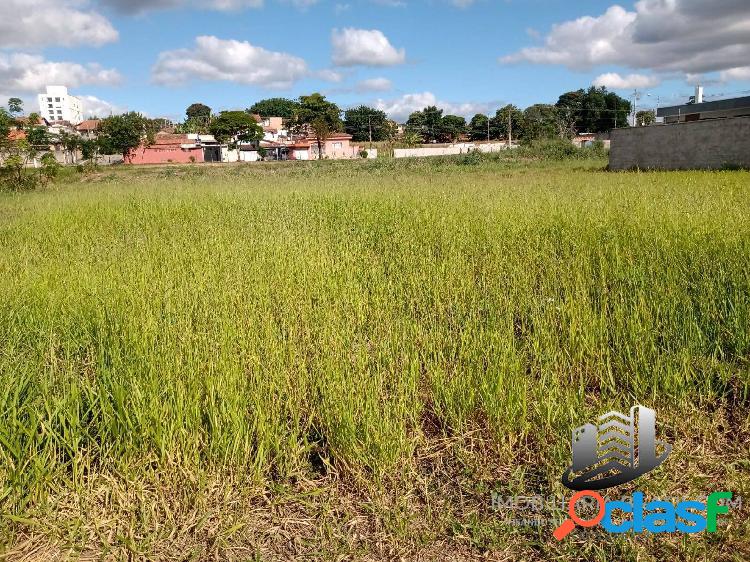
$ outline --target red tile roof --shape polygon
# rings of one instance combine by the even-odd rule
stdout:
[[[77,131],[94,131],[98,128],[100,120],[94,119],[85,120],[76,126]]]

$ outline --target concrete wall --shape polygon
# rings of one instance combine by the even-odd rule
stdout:
[[[466,154],[471,151],[477,150],[481,152],[495,152],[507,149],[507,143],[459,143],[446,146],[425,147],[402,149],[394,149],[394,158],[416,157],[437,156]]]
[[[610,168],[614,170],[643,169],[719,169],[726,166],[737,166],[750,168],[750,117],[697,121],[693,122],[622,129],[616,129],[611,132]]]

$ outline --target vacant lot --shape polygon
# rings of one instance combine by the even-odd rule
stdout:
[[[0,196],[0,542],[8,559],[219,560],[355,559],[486,560],[745,560],[749,558],[750,454],[750,173],[607,173],[603,161],[544,162],[463,157],[455,159],[107,170],[34,193]],[[613,536],[599,530],[577,530],[561,545],[551,538],[552,528],[512,525],[523,513],[492,510],[491,495],[564,495],[559,478],[570,463],[570,430],[613,408],[625,411],[638,402],[657,409],[657,435],[673,444],[673,453],[660,469],[614,492],[695,498],[723,489],[743,496],[744,507],[722,518],[718,534]]]

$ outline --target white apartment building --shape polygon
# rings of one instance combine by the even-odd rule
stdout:
[[[67,121],[72,124],[78,124],[84,120],[82,103],[80,99],[69,94],[66,86],[46,86],[46,94],[38,94],[40,116],[51,122],[56,121]]]

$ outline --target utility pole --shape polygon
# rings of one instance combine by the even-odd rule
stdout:
[[[488,113],[487,118],[487,140],[489,143],[490,139],[490,117]]]
[[[369,135],[369,139],[370,147],[372,150],[372,134],[371,117],[372,116],[368,115],[368,121]]]
[[[633,96],[633,127],[637,127],[637,102],[640,96],[640,95],[637,90],[638,89],[634,89]]]

